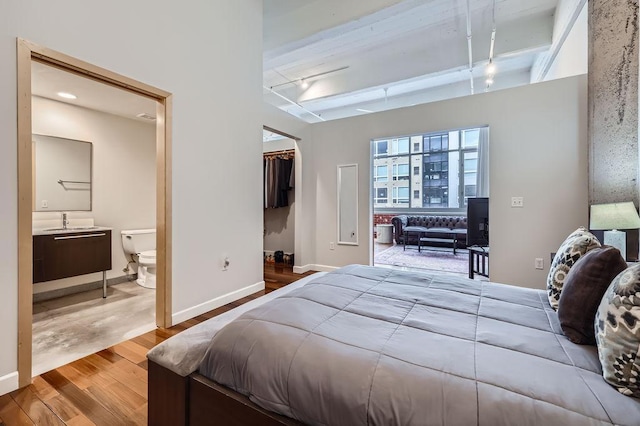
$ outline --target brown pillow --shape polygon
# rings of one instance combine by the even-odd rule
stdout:
[[[562,290],[558,310],[558,316],[563,332],[571,342],[581,344],[595,345],[594,319],[597,309],[604,294],[614,278],[628,266],[617,248],[605,246],[600,248],[595,248],[583,255],[569,271]]]

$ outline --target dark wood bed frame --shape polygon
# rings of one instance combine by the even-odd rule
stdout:
[[[149,360],[148,365],[148,424],[153,426],[214,425],[245,426],[258,425],[262,426],[281,425],[301,425],[297,421],[265,410],[250,401],[247,397],[218,384],[197,373],[184,377]]]

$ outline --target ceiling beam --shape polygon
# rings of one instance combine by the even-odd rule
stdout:
[[[531,76],[531,83],[540,82],[544,80],[552,65],[570,33],[581,12],[587,3],[587,0],[560,0],[556,10],[554,26],[553,41],[548,53],[540,55],[532,69]]]

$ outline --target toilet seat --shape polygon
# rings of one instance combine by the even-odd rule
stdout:
[[[156,250],[147,250],[149,251],[144,251],[139,253],[138,255],[138,259],[141,264],[155,264],[156,262]]]

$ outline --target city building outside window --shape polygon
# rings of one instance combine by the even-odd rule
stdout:
[[[473,128],[415,135],[404,137],[375,140],[373,149],[375,205],[377,209],[405,209],[466,211],[467,198],[476,196],[478,165],[478,151],[480,135],[480,128]],[[391,180],[387,175],[391,170]],[[410,194],[414,195],[410,203]]]

